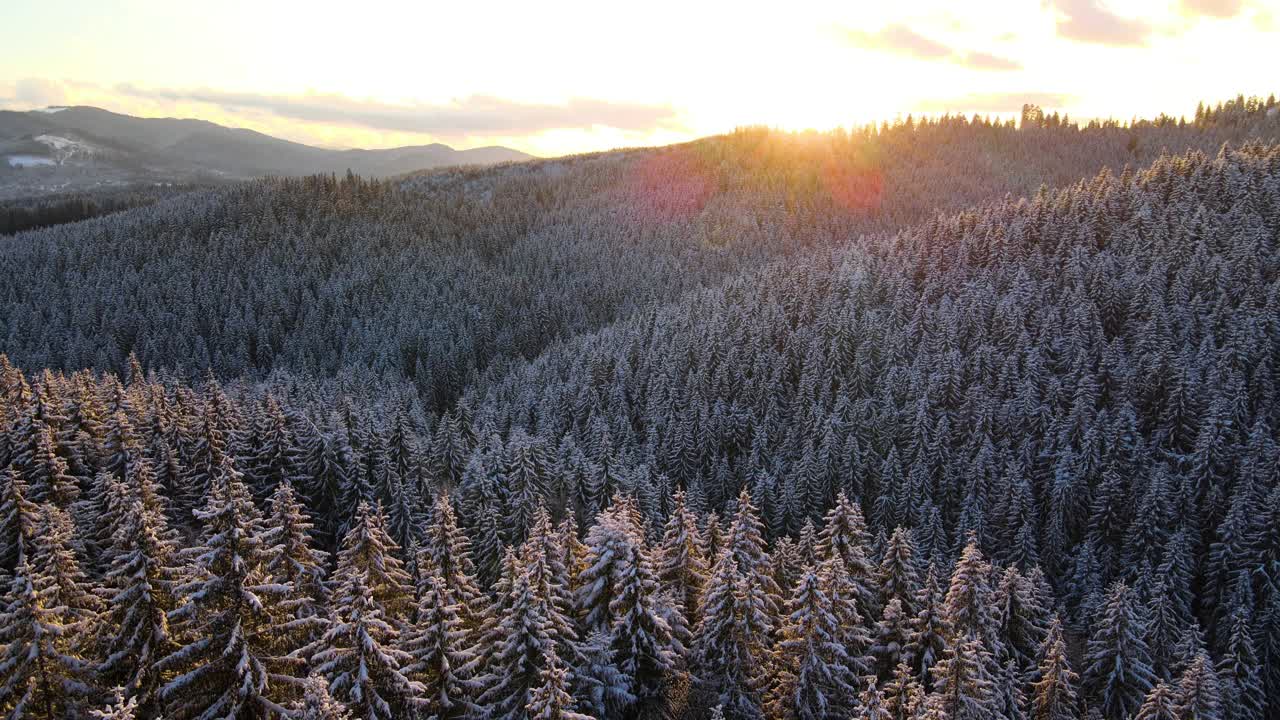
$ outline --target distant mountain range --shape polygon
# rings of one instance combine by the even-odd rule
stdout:
[[[386,177],[428,168],[453,165],[486,165],[532,158],[526,153],[498,146],[459,150],[440,144],[373,150],[331,150],[288,141],[250,130],[227,127],[203,120],[135,117],[86,106],[73,106],[23,112],[0,111],[0,186],[9,186],[10,194],[19,186],[38,191],[145,182],[235,179],[266,175],[297,175],[351,171],[364,176]]]

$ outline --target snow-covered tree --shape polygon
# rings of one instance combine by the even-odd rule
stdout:
[[[1183,720],[1178,705],[1178,690],[1162,680],[1154,686],[1146,695],[1136,714],[1132,716],[1134,720]]]
[[[263,570],[275,583],[289,586],[290,590],[287,596],[278,602],[283,622],[277,628],[283,644],[299,647],[315,639],[324,628],[324,619],[328,612],[328,589],[324,576],[327,553],[313,548],[311,534],[313,525],[291,483],[287,480],[277,480],[270,500],[270,513],[265,520],[262,538],[268,557]]]
[[[775,658],[772,662],[773,676],[769,702],[765,709],[767,717],[803,720],[818,720],[849,712],[857,695],[856,682],[851,670],[853,664],[841,636],[840,621],[832,611],[832,601],[823,590],[818,573],[812,566],[803,572],[786,607],[787,614],[780,629]]]
[[[870,649],[870,653],[876,660],[879,676],[887,679],[899,663],[909,661],[910,657],[908,650],[912,635],[911,618],[906,615],[903,609],[901,600],[893,596],[883,607],[882,615],[875,627],[874,643]]]
[[[352,526],[343,539],[339,552],[333,582],[335,586],[345,582],[350,575],[362,575],[362,587],[370,591],[383,619],[397,626],[410,620],[414,610],[414,595],[411,578],[398,554],[400,549],[387,530],[385,517],[380,508],[371,507],[368,503],[361,503],[354,516]],[[335,602],[336,607],[341,608],[341,602]]]
[[[316,675],[311,675],[305,681],[302,698],[293,708],[294,716],[299,720],[352,720],[351,712],[334,699],[330,693],[328,683],[325,679]]]
[[[122,688],[116,687],[113,692],[113,698],[104,708],[91,710],[89,716],[95,720],[133,720],[138,716],[137,697],[130,697],[126,701]]]
[[[1202,652],[1189,664],[1179,680],[1178,685],[1177,716],[1191,720],[1222,720],[1227,716],[1223,705],[1219,680],[1207,654]]]
[[[1019,678],[1025,680],[1031,678],[1035,672],[1048,631],[1050,619],[1050,609],[1043,606],[1031,580],[1012,567],[1005,570],[993,595],[999,627],[998,636],[1000,642],[997,660],[1002,664],[1011,664],[1017,668]]]
[[[629,678],[620,671],[613,659],[612,634],[602,631],[596,631],[588,634],[579,646],[580,662],[573,674],[575,687],[574,694],[577,699],[579,708],[589,715],[601,718],[622,715],[635,701],[635,697],[631,694]]]
[[[752,586],[757,588],[765,611],[764,619],[772,632],[772,626],[783,600],[783,591],[777,585],[772,576],[762,522],[746,487],[738,495],[736,511],[729,528],[726,544],[738,563],[738,571]]]
[[[476,583],[476,570],[472,560],[470,540],[458,525],[448,494],[441,492],[437,496],[423,536],[420,553],[428,561],[423,573],[440,577],[444,582],[443,590],[450,594],[453,602],[457,604],[464,628],[469,632],[477,631],[488,600]]]
[[[1136,605],[1135,593],[1121,582],[1116,582],[1109,590],[1105,604],[1099,609],[1087,647],[1085,659],[1084,683],[1108,720],[1122,720],[1137,710],[1156,679],[1145,637],[1145,621]]]
[[[30,490],[23,476],[10,466],[0,477],[0,551],[0,567],[10,570],[16,567],[20,560],[29,554],[31,539],[37,524],[39,510],[37,504],[30,499]]]
[[[963,636],[955,644],[951,645],[931,670],[936,695],[947,718],[954,720],[973,720],[1002,718],[996,683],[990,669],[994,664],[991,654],[980,638]]]
[[[389,720],[412,716],[423,703],[425,687],[409,677],[405,669],[413,660],[401,647],[401,633],[395,621],[387,617],[384,606],[378,601],[376,589],[368,583],[375,575],[357,564],[340,561],[335,577],[337,588],[334,595],[337,611],[323,636],[307,649],[314,651],[309,658],[314,671],[328,680],[330,693],[349,707],[359,720]],[[360,531],[354,528],[348,538]]]
[[[917,551],[912,533],[909,529],[900,527],[895,529],[889,539],[878,572],[881,584],[880,608],[895,598],[899,601],[901,612],[908,617],[913,617],[917,610],[915,603],[920,584]]]
[[[1061,621],[1054,617],[1042,646],[1038,668],[1038,677],[1032,685],[1030,720],[1074,720],[1079,714],[1076,690],[1078,675],[1070,669]]]
[[[30,564],[23,558],[16,567],[5,596],[6,604],[0,616],[0,710],[9,720],[59,720],[77,715],[93,692],[91,662],[80,652],[86,640],[85,613],[91,609],[72,605],[74,598],[64,598],[59,584],[44,567]]]
[[[478,651],[469,645],[470,634],[464,629],[461,617],[461,607],[447,587],[445,580],[439,576],[428,575],[420,594],[416,628],[405,640],[403,647],[413,660],[403,671],[423,685],[424,711],[439,720],[462,717],[474,708],[471,701],[480,688],[473,678],[478,669]]]
[[[892,716],[889,708],[882,693],[875,683],[876,678],[868,675],[863,681],[863,688],[858,697],[858,717],[868,720],[891,720]]]
[[[769,637],[772,630],[765,591],[739,570],[739,564],[729,546],[722,549],[709,579],[692,657],[693,674],[698,678],[699,692],[707,698],[706,707],[722,706],[726,717],[741,720],[763,718],[762,697],[767,681],[765,670],[770,650]]]
[[[612,660],[627,681],[627,692],[634,697],[634,712],[651,712],[665,703],[668,683],[680,669],[684,649],[679,637],[685,634],[682,615],[671,606],[667,594],[660,593],[655,571],[639,527],[629,515],[627,503],[622,502],[601,516],[588,534],[586,566],[577,580],[580,588],[578,608],[589,629],[607,631],[611,638]]]
[[[66,460],[58,454],[53,435],[48,425],[40,422],[37,426],[31,453],[27,456],[15,459],[15,465],[19,466],[24,474],[31,491],[31,499],[40,502],[48,502],[69,510],[80,496],[80,489],[76,479],[70,473]]]
[[[1254,634],[1246,608],[1238,607],[1230,616],[1226,646],[1215,668],[1222,681],[1225,705],[1231,710],[1227,715],[1235,720],[1261,720],[1265,715],[1266,696],[1262,681],[1259,662],[1253,639]]]
[[[923,689],[912,667],[907,662],[900,662],[896,667],[891,678],[884,683],[882,690],[885,709],[892,720],[911,720],[924,705],[925,697]]]
[[[157,691],[165,680],[165,674],[153,668],[154,664],[177,649],[167,616],[178,607],[177,587],[184,579],[176,534],[169,529],[164,513],[146,509],[141,496],[134,496],[124,522],[118,528],[113,544],[118,548],[106,579],[111,592],[101,638],[106,654],[97,670],[101,677],[121,684],[128,699],[136,701],[143,715],[163,713]]]
[[[988,579],[991,575],[991,568],[974,542],[970,542],[964,549],[954,569],[942,608],[942,618],[946,627],[950,644],[961,644],[971,639],[978,639],[992,655],[999,647],[999,625],[993,593]]]
[[[568,691],[567,671],[561,667],[553,647],[548,646],[542,664],[540,685],[531,692],[525,709],[529,720],[593,720],[591,716],[573,711],[575,701]]]
[[[483,637],[485,656],[478,682],[483,689],[476,701],[493,717],[523,719],[532,691],[541,685],[542,667],[548,653],[554,654],[554,643],[544,611],[545,605],[538,599],[529,574],[519,557],[510,552],[504,566],[505,580],[495,607],[494,624]]]
[[[295,451],[297,455],[293,464],[296,474],[292,480],[309,501],[309,508],[316,516],[317,541],[319,546],[331,551],[337,547],[342,537],[342,531],[351,512],[351,506],[344,503],[350,486],[350,469],[354,463],[353,452],[346,434],[339,421],[330,420],[327,428],[311,427],[310,439]]]
[[[707,563],[701,553],[701,539],[694,515],[686,506],[684,491],[677,491],[672,497],[673,509],[667,520],[658,553],[657,575],[664,588],[677,600],[689,626],[696,625],[699,606],[708,571]]]
[[[864,618],[878,617],[877,590],[879,585],[876,569],[869,556],[870,540],[861,508],[841,491],[837,496],[835,506],[827,513],[818,537],[818,551],[823,559],[839,559],[854,590],[859,614]]]
[[[547,623],[547,630],[557,649],[557,655],[576,662],[577,629],[573,621],[574,601],[571,592],[573,586],[565,556],[560,547],[560,535],[552,525],[548,514],[543,506],[539,505],[534,510],[526,540],[520,549],[524,567],[529,576],[535,596],[542,606],[541,611]]]
[[[927,689],[932,689],[932,684],[930,669],[946,650],[947,642],[947,629],[943,617],[943,604],[944,598],[936,570],[931,567],[917,597],[918,612],[912,623],[912,630],[907,649],[912,663],[923,686]]]
[[[168,712],[179,718],[232,716],[248,718],[265,717],[286,711],[281,703],[288,699],[288,679],[301,663],[291,658],[271,654],[276,626],[281,617],[279,602],[289,594],[289,586],[272,583],[264,568],[270,556],[263,535],[263,518],[227,455],[221,455],[222,464],[210,487],[207,505],[195,514],[205,524],[201,544],[191,550],[191,576],[177,588],[181,604],[167,615],[179,648],[157,661],[156,670],[173,674],[159,694]]]

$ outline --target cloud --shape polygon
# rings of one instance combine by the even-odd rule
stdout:
[[[1121,17],[1104,8],[1098,0],[1046,0],[1046,5],[1057,11],[1056,31],[1059,36],[1076,41],[1116,46],[1144,46],[1152,30],[1151,26],[1143,21]]]
[[[1024,103],[1036,104],[1046,109],[1059,108],[1068,104],[1074,99],[1071,95],[1055,93],[1033,92],[1023,93],[973,93],[957,97],[922,101],[915,106],[916,110],[928,112],[977,113],[1001,113],[1020,112]]]
[[[1021,64],[1015,61],[1001,57],[981,52],[971,52],[964,56],[961,61],[965,66],[977,69],[1003,71],[1021,69]]]
[[[1230,18],[1239,14],[1243,8],[1243,0],[1181,0],[1180,4],[1183,14],[1190,15],[1204,15],[1219,18]]]
[[[853,44],[866,49],[881,50],[926,59],[940,59],[952,55],[951,48],[923,36],[903,25],[896,24],[887,26],[879,31],[872,33],[851,29],[846,30],[847,39]]]
[[[12,101],[17,104],[27,106],[41,107],[64,104],[67,94],[61,83],[51,80],[40,78],[24,78],[17,81]]]
[[[264,111],[277,116],[314,123],[356,126],[377,130],[442,136],[521,135],[553,130],[606,127],[627,131],[645,131],[675,126],[677,113],[671,106],[613,102],[588,98],[574,98],[563,104],[523,103],[485,95],[475,95],[446,104],[418,104],[404,105],[358,100],[335,94],[269,95],[206,89],[145,89],[127,83],[115,86],[116,92],[137,98],[168,101],[189,101],[217,105],[228,111],[245,110]]]
[[[868,32],[852,29],[844,29],[844,37],[847,42],[860,48],[892,53],[930,61],[947,61],[978,70],[1008,71],[1021,69],[1021,64],[1016,61],[981,52],[968,52],[957,50],[924,36],[901,24],[892,24],[876,32]]]

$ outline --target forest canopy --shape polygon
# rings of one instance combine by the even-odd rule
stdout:
[[[1238,100],[1181,120],[1078,124],[1040,116],[1032,124],[945,117],[822,135],[748,129],[693,144],[367,181],[351,176],[266,180],[183,195],[102,218],[18,234],[0,242],[0,512],[0,714],[13,718],[780,718],[1259,719],[1280,715],[1280,130],[1272,101]]]

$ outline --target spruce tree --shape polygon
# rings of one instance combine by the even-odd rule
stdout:
[[[707,564],[701,553],[701,539],[694,515],[686,506],[684,491],[677,491],[673,496],[673,509],[666,523],[658,554],[657,576],[665,589],[677,600],[689,626],[697,625],[697,613],[708,572]]]
[[[1048,631],[1050,612],[1048,608],[1042,606],[1030,580],[1013,567],[1006,569],[993,595],[999,627],[1000,652],[996,658],[1003,664],[1011,664],[1017,668],[1019,678],[1029,680],[1034,674]]]
[[[910,660],[909,647],[912,635],[911,618],[905,615],[900,598],[894,597],[883,606],[882,616],[875,626],[874,643],[870,649],[870,653],[876,660],[879,677],[887,679],[899,664]]]
[[[222,411],[220,402],[211,401],[198,420],[197,431],[187,465],[183,484],[187,489],[192,511],[198,509],[201,503],[207,503],[215,485],[219,482],[227,481],[225,470],[234,464],[228,446],[224,424],[226,419],[221,416]],[[237,472],[237,480],[242,481]]]
[[[298,456],[294,462],[295,475],[293,479],[297,486],[307,497],[309,507],[316,517],[317,540],[320,547],[333,552],[342,540],[342,531],[350,514],[351,506],[344,503],[350,486],[349,472],[353,464],[352,452],[345,434],[337,422],[330,422],[330,429],[312,427],[311,440],[296,450]]]
[[[999,623],[994,602],[994,596],[988,580],[991,574],[991,566],[986,562],[976,544],[971,541],[964,549],[954,569],[942,608],[942,617],[948,632],[948,641],[952,644],[961,644],[970,639],[977,639],[993,654],[999,647]]]
[[[857,603],[858,591],[841,562],[835,557],[822,562],[818,569],[819,582],[831,601],[831,612],[838,619],[839,637],[838,642],[845,648],[851,674],[855,679],[875,672],[875,660],[871,653],[873,642],[871,630],[875,627],[861,616]]]
[[[0,567],[12,571],[22,559],[29,556],[31,542],[38,520],[38,505],[30,499],[30,491],[24,477],[11,467],[3,472],[0,500]]]
[[[420,552],[428,560],[426,573],[440,577],[444,581],[443,589],[458,606],[459,615],[466,630],[473,633],[478,630],[488,599],[479,588],[476,581],[476,571],[472,558],[470,541],[458,524],[448,494],[441,491],[437,496],[430,519],[426,526]]]
[[[577,658],[577,629],[573,621],[574,601],[571,595],[572,583],[564,556],[559,546],[560,536],[551,523],[544,506],[538,505],[533,512],[532,525],[528,528],[527,538],[520,550],[524,567],[529,575],[536,598],[542,606],[541,611],[547,623],[547,628],[559,655],[575,663]]]
[[[471,699],[478,693],[479,685],[472,679],[478,670],[479,654],[468,642],[470,636],[463,626],[460,607],[440,576],[428,575],[420,595],[416,629],[408,635],[403,647],[413,660],[403,671],[423,685],[424,712],[440,720],[460,718],[475,709]]]
[[[1134,720],[1184,720],[1178,706],[1178,691],[1167,683],[1162,681],[1158,683],[1148,692],[1136,714],[1132,716]]]
[[[1262,684],[1261,671],[1253,639],[1253,632],[1249,619],[1249,614],[1245,608],[1239,607],[1231,613],[1225,650],[1215,668],[1223,682],[1225,699],[1230,710],[1229,716],[1235,720],[1261,720],[1265,715],[1266,695]]]
[[[1076,692],[1078,677],[1069,667],[1066,642],[1064,638],[1061,622],[1054,617],[1042,646],[1038,669],[1038,677],[1032,685],[1031,720],[1073,720],[1078,717],[1078,702]]]
[[[819,720],[849,712],[857,692],[846,647],[842,642],[839,620],[832,612],[832,602],[822,588],[817,571],[810,566],[802,574],[786,607],[787,613],[780,629],[775,658],[772,664],[774,672],[769,702],[765,709],[766,716],[772,718],[791,718],[797,720]]]
[[[1000,705],[996,678],[990,673],[994,663],[990,652],[979,637],[962,636],[955,644],[951,645],[931,670],[936,695],[947,718],[954,720],[975,720],[1001,718]]]
[[[553,648],[549,647],[544,655],[540,677],[540,685],[531,692],[525,710],[529,720],[595,720],[590,716],[573,711],[574,700],[568,691],[567,671],[562,668]]]
[[[330,692],[339,700],[347,704],[358,719],[365,720],[391,720],[414,715],[423,702],[424,686],[408,677],[405,669],[413,660],[401,647],[401,633],[395,620],[388,617],[383,603],[378,600],[378,589],[369,584],[380,576],[350,559],[362,557],[353,553],[346,555],[347,563],[340,562],[334,578],[338,586],[334,594],[336,613],[322,637],[305,650],[312,651],[310,661],[314,671],[328,679]],[[352,530],[347,537],[359,532],[358,528]]]
[[[157,691],[166,679],[164,673],[153,669],[153,664],[177,649],[167,616],[178,606],[177,587],[185,578],[180,560],[176,533],[169,529],[164,513],[155,508],[148,509],[140,496],[134,496],[124,524],[118,527],[114,545],[118,548],[106,579],[111,592],[103,628],[109,628],[102,639],[106,654],[96,671],[110,682],[121,683],[127,697],[137,702],[144,717],[164,713]]]
[[[323,568],[327,554],[312,547],[311,533],[313,525],[289,480],[278,481],[270,500],[270,510],[262,537],[269,557],[264,566],[265,574],[276,583],[289,586],[289,593],[279,603],[282,621],[277,630],[284,647],[291,651],[314,640],[322,632],[329,605],[329,590],[325,581]]]
[[[372,599],[378,610],[379,617],[397,627],[409,621],[415,608],[412,580],[398,554],[400,549],[387,531],[385,517],[380,508],[373,508],[367,503],[361,503],[354,514],[352,526],[342,541],[333,580],[335,587],[353,575],[361,575],[361,586],[372,593]],[[342,602],[335,602],[338,608]]]
[[[915,717],[922,707],[925,699],[924,691],[910,664],[901,661],[895,668],[891,677],[884,685],[882,691],[885,709],[892,720],[909,720]]]
[[[945,651],[947,643],[947,629],[943,619],[943,595],[935,568],[931,565],[917,598],[917,604],[920,609],[912,622],[912,630],[907,650],[918,677],[926,690],[932,689],[931,668]]]
[[[1108,720],[1122,720],[1139,708],[1155,680],[1149,650],[1145,638],[1145,620],[1140,614],[1133,591],[1121,582],[1115,582],[1109,591],[1104,606],[1099,609],[1087,647],[1085,657],[1084,683]]]
[[[73,598],[63,598],[61,586],[44,567],[32,564],[23,558],[16,567],[5,596],[6,604],[0,619],[0,711],[11,720],[56,720],[77,716],[93,693],[91,661],[82,653],[89,630],[85,616],[90,608],[72,606]]]
[[[916,614],[916,597],[919,591],[919,582],[917,563],[917,552],[911,530],[899,526],[891,535],[878,571],[881,582],[880,607],[895,599],[899,600],[901,612],[910,618]]]
[[[476,701],[490,716],[523,720],[533,692],[542,683],[541,672],[548,653],[554,654],[554,643],[544,611],[545,605],[537,598],[533,581],[520,559],[510,552],[505,564],[503,588],[495,608],[494,625],[484,636],[484,667],[478,682],[483,689]]]
[[[638,524],[630,512],[630,502],[620,501],[600,517],[588,535],[585,567],[578,579],[579,590],[578,609],[589,629],[609,632],[613,661],[627,681],[627,692],[634,697],[635,706],[629,710],[636,713],[652,712],[664,703],[667,686],[679,670],[684,651],[680,638],[686,634],[682,615],[670,605],[669,597],[660,591],[655,571]]]
[[[857,503],[850,501],[844,493],[840,492],[837,497],[835,506],[827,513],[818,540],[818,551],[822,558],[839,560],[855,592],[858,611],[863,618],[878,618],[877,593],[878,582],[876,570],[869,557],[870,539],[862,512]]]
[[[221,455],[221,465],[213,479],[206,506],[195,514],[205,524],[201,544],[191,552],[192,575],[177,590],[182,603],[167,615],[180,648],[157,661],[156,670],[174,674],[160,691],[160,699],[171,714],[178,718],[218,717],[263,718],[283,712],[290,676],[300,663],[294,659],[270,654],[275,631],[281,616],[279,605],[290,588],[272,583],[264,568],[270,556],[263,538],[263,519],[228,455]]]
[[[272,495],[277,485],[297,475],[295,463],[300,457],[288,419],[276,398],[268,395],[256,420],[254,430],[257,440],[245,468],[246,481],[257,499],[264,501]]]
[[[633,537],[631,542],[622,548],[623,553],[614,567],[616,592],[609,609],[614,619],[611,627],[613,658],[619,670],[629,681],[628,692],[636,699],[632,711],[643,718],[665,707],[670,685],[680,671],[685,649],[678,638],[687,634],[682,626],[672,627],[672,623],[683,624],[683,617],[669,605],[668,596],[659,592],[657,580],[641,538]]]
[[[722,706],[725,717],[737,720],[752,720],[763,718],[762,695],[767,680],[765,669],[769,651],[770,620],[764,590],[739,571],[739,564],[730,547],[724,547],[713,569],[704,600],[692,658],[693,671],[706,707]]]
[[[16,460],[15,465],[20,463],[31,491],[31,499],[40,502],[49,502],[69,511],[81,494],[76,478],[70,475],[66,460],[59,455],[49,426],[40,421],[35,428],[35,439],[30,456]]]
[[[1201,652],[1190,664],[1183,673],[1178,683],[1177,715],[1190,720],[1223,720],[1226,716],[1223,705],[1219,680],[1207,654]]]
[[[629,689],[629,678],[620,671],[613,659],[612,634],[602,631],[596,631],[588,634],[580,645],[580,663],[573,673],[575,689],[574,694],[578,701],[579,708],[588,714],[600,718],[620,716],[636,701]]]

